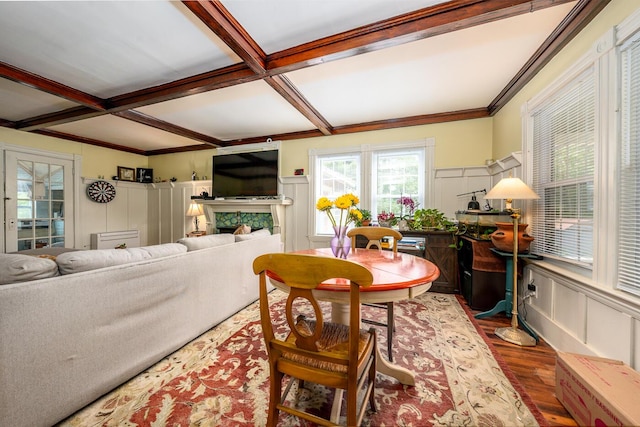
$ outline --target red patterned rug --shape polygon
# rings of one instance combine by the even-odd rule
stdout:
[[[496,358],[486,337],[454,295],[427,293],[417,298],[397,303],[394,307],[396,323],[395,362],[416,373],[416,386],[403,386],[392,378],[379,374],[375,395],[379,412],[367,414],[363,424],[369,426],[522,426],[547,425],[541,414],[501,360]],[[146,371],[96,401],[60,424],[64,426],[261,426],[265,424],[268,399],[268,364],[259,321],[259,306],[255,303],[204,334]],[[329,390],[307,383],[304,390],[290,393],[298,402],[320,413],[329,413],[332,394]],[[277,301],[275,312],[283,316],[284,294],[276,289],[269,297]],[[306,422],[281,414],[280,426],[308,426]],[[375,315],[379,310],[363,306],[364,316]],[[378,334],[382,348],[386,348],[386,330]],[[322,307],[329,311],[329,304]]]

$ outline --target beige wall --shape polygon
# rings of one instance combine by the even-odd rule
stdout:
[[[173,177],[180,181],[190,181],[193,170],[201,180],[205,175],[210,180],[212,169],[212,157],[216,149],[207,150],[152,156],[149,157],[149,168],[153,169],[154,174],[154,178],[159,178],[162,180],[168,180]]]
[[[434,137],[436,142],[435,153],[435,166],[439,168],[483,165],[486,159],[491,158],[492,148],[492,118],[486,118],[455,122],[342,135],[283,141],[281,147],[282,155],[281,176],[293,176],[295,169],[303,168],[306,175],[309,170],[308,158],[310,149],[356,146],[364,144],[379,144],[412,141]],[[204,150],[194,152],[162,155],[149,157],[149,167],[154,169],[154,176],[164,179],[176,177],[178,181],[190,180],[192,171],[196,171],[199,178],[204,176],[211,177],[211,158],[216,150]]]
[[[640,7],[640,0],[612,0],[598,16],[551,61],[504,107],[494,116],[493,125],[493,157],[497,159],[504,157],[512,152],[522,150],[522,136],[521,107],[530,99],[540,92],[557,78],[588,51],[596,40],[612,27],[618,24]]]
[[[129,153],[114,150],[51,137],[0,127],[0,143],[24,146],[41,150],[78,155],[82,157],[82,166],[81,177],[96,178],[101,175],[108,179],[117,174],[117,166],[124,166],[132,168],[141,167],[148,167],[148,158],[145,156]]]

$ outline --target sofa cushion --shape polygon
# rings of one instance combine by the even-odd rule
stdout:
[[[59,273],[57,263],[50,259],[37,257],[28,255],[14,254],[0,254],[0,285],[10,284],[15,283],[40,279],[57,276]]]
[[[57,256],[56,260],[59,270],[62,275],[75,273],[117,265],[126,264],[152,258],[152,255],[146,250],[142,248],[128,248],[126,249],[109,249],[89,250],[63,253]]]
[[[210,235],[206,235],[199,237],[187,237],[179,239],[177,242],[186,246],[188,251],[200,250],[202,249],[234,243],[235,242],[234,235],[230,234],[214,234]]]
[[[150,254],[151,258],[159,258],[181,253],[187,252],[187,249],[185,245],[177,243],[166,243],[168,244],[163,244],[147,246],[138,248],[144,250]]]
[[[269,229],[264,228],[266,229],[263,229],[257,230],[248,234],[241,234],[235,235],[235,241],[237,242],[249,240],[263,237],[270,236],[271,234],[269,230]]]

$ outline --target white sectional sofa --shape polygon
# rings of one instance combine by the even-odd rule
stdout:
[[[258,299],[258,281],[252,270],[252,261],[260,254],[283,251],[280,236],[259,231],[245,236],[217,235],[183,239],[178,243],[141,248],[66,252],[52,259],[0,254],[0,295],[0,426],[49,426],[65,418],[144,370],[231,315]],[[30,262],[39,266],[24,266]]]

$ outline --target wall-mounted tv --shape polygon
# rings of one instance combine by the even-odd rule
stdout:
[[[212,191],[212,196],[219,198],[246,197],[265,197],[278,195],[278,156],[279,150],[262,151],[224,154],[213,156]]]

